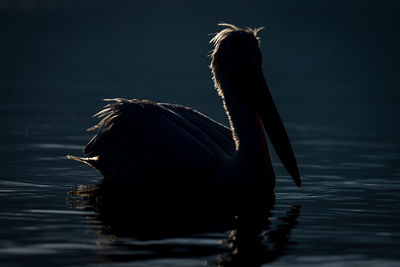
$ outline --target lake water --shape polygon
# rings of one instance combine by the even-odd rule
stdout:
[[[231,217],[224,215],[224,206],[229,207],[229,201],[210,212],[199,206],[193,210],[152,210],[148,213],[137,212],[137,207],[147,205],[139,202],[114,204],[119,206],[104,208],[96,200],[102,193],[95,193],[93,186],[99,183],[101,176],[94,169],[66,159],[65,154],[80,155],[80,151],[91,135],[83,130],[90,125],[89,117],[98,107],[79,104],[71,97],[54,97],[51,102],[30,96],[24,98],[10,98],[1,103],[1,122],[3,129],[1,133],[0,227],[0,261],[11,265],[37,263],[51,265],[65,265],[111,263],[134,266],[202,266],[207,263],[212,266],[224,263],[228,266],[258,266],[262,263],[268,263],[272,266],[294,265],[307,266],[398,266],[400,258],[398,248],[400,244],[400,185],[399,144],[389,138],[381,138],[374,133],[358,126],[332,126],[332,121],[324,123],[316,120],[305,123],[287,122],[287,128],[297,155],[303,179],[303,188],[298,190],[274,155],[274,164],[277,174],[276,198],[274,205],[266,205],[264,212],[251,221],[251,228],[263,223],[259,228],[261,238],[243,245],[250,247],[250,251],[242,253],[240,257],[232,257],[233,249],[226,241],[237,226]],[[131,225],[125,223],[125,216],[131,219]]]
[[[0,219],[0,265],[15,266],[103,265],[160,266],[398,266],[400,262],[400,130],[398,124],[400,98],[398,72],[400,59],[399,50],[398,5],[393,1],[325,1],[323,6],[319,1],[309,1],[304,5],[297,1],[249,1],[245,7],[234,1],[228,3],[203,1],[192,5],[174,4],[132,4],[125,9],[120,5],[100,7],[93,3],[78,8],[72,4],[59,5],[43,1],[17,1],[13,4],[0,3],[0,19],[3,38],[0,47]],[[272,157],[277,179],[275,200],[265,204],[262,210],[234,218],[230,211],[231,200],[224,199],[214,205],[208,202],[208,195],[201,196],[207,205],[195,205],[185,209],[186,200],[171,202],[145,197],[134,201],[105,193],[100,183],[101,177],[94,169],[67,159],[66,154],[78,155],[92,135],[84,130],[97,123],[91,116],[103,106],[101,99],[114,97],[141,98],[190,106],[226,124],[226,118],[210,78],[207,54],[210,49],[208,33],[220,30],[215,25],[219,20],[251,26],[267,26],[261,36],[265,75],[285,124],[298,160],[304,186],[298,190],[273,152]]]

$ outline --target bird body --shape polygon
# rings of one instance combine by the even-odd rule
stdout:
[[[273,191],[275,183],[275,176],[269,155],[265,131],[267,132],[281,160],[299,187],[301,183],[296,160],[282,122],[276,109],[262,73],[261,53],[259,48],[258,29],[243,29],[227,24],[221,24],[226,27],[211,40],[215,46],[212,56],[211,66],[215,86],[222,99],[230,124],[229,128],[188,107],[164,103],[157,103],[146,100],[111,99],[112,103],[108,104],[105,109],[96,114],[102,120],[89,130],[99,130],[82,151],[89,156],[84,158],[68,156],[72,159],[84,162],[94,167],[102,173],[106,181],[116,184],[122,183],[164,186],[173,184],[203,187],[245,186],[249,185],[262,186]]]

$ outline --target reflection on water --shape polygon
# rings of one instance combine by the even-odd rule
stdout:
[[[209,195],[202,194],[181,196],[174,194],[171,198],[171,192],[157,192],[157,197],[153,198],[155,191],[132,190],[120,188],[109,189],[104,183],[90,186],[81,186],[69,192],[68,204],[70,208],[78,210],[93,211],[93,216],[86,216],[87,220],[100,224],[101,231],[97,233],[99,240],[107,240],[108,246],[113,248],[99,253],[101,259],[106,262],[130,262],[170,258],[176,259],[183,258],[199,258],[218,254],[215,260],[206,260],[207,265],[232,266],[260,266],[264,263],[271,262],[291,250],[296,243],[290,241],[291,230],[297,225],[300,214],[300,205],[294,205],[282,216],[273,223],[269,220],[273,213],[275,198],[271,197],[261,205],[252,205],[246,202],[246,208],[242,206],[231,206],[228,200],[222,205]],[[226,197],[219,196],[220,200]]]
[[[231,252],[221,257],[220,266],[258,266],[275,260],[281,256],[287,253],[292,249],[296,242],[290,241],[291,230],[298,224],[298,218],[300,215],[300,205],[293,205],[291,209],[283,216],[278,218],[276,225],[271,225],[269,218],[273,209],[273,205],[271,205],[269,210],[265,210],[261,213],[254,213],[236,217],[236,227],[231,233],[228,241],[230,244]]]

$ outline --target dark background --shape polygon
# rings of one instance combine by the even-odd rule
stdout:
[[[338,265],[347,266],[394,266],[398,260],[400,208],[400,91],[399,69],[400,65],[400,1],[373,0],[200,1],[147,1],[0,0],[0,262],[23,265],[39,262],[50,266],[107,263],[132,255],[140,260],[123,263],[143,266],[153,259],[155,265],[204,265],[204,258],[193,259],[199,248],[209,249],[207,259],[215,261],[227,235],[206,234],[204,238],[181,238],[178,247],[175,239],[164,239],[168,253],[160,253],[160,242],[138,243],[136,239],[122,239],[100,234],[101,225],[108,229],[107,218],[102,221],[97,202],[90,207],[84,201],[71,197],[70,190],[100,183],[101,175],[88,166],[67,159],[66,154],[81,156],[81,150],[94,133],[84,131],[98,121],[92,116],[105,104],[101,99],[115,97],[142,98],[191,106],[222,122],[227,122],[220,99],[213,87],[209,68],[210,34],[221,30],[216,24],[222,21],[240,26],[267,27],[260,33],[265,75],[293,146],[302,176],[303,188],[298,190],[271,148],[273,166],[277,175],[276,202],[271,221],[286,236],[283,242],[289,242],[288,250],[279,245],[285,256],[278,260],[277,265],[304,266]],[[301,207],[298,220],[291,234],[283,229],[284,220],[278,220],[293,207]],[[175,219],[163,217],[145,224],[159,231],[157,223]],[[121,213],[132,214],[131,206]],[[140,227],[131,229],[140,232]]]
[[[21,100],[20,104],[3,107],[3,113],[18,111],[29,102],[33,106],[53,105],[56,113],[58,103],[70,106],[70,110],[82,108],[82,117],[92,114],[103,105],[100,99],[114,97],[143,98],[192,106],[226,124],[226,119],[210,78],[208,53],[212,48],[209,34],[221,30],[216,24],[222,21],[241,26],[266,27],[260,34],[261,38],[265,75],[284,119],[287,123],[322,124],[343,129],[362,128],[375,134],[375,138],[398,140],[399,89],[400,45],[399,15],[400,5],[398,1],[291,0],[281,1],[68,1],[0,0],[0,87],[4,104]],[[68,110],[62,110],[60,117],[67,116]]]

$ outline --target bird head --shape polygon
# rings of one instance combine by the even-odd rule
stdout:
[[[215,35],[210,42],[214,44],[214,49],[211,54],[211,62],[210,67],[212,71],[215,87],[219,90],[221,90],[221,83],[227,83],[237,88],[243,88],[241,82],[246,81],[253,80],[254,75],[260,73],[262,66],[262,58],[260,48],[260,41],[257,34],[262,28],[253,29],[249,28],[243,29],[230,24],[222,23],[218,25],[226,27]]]

